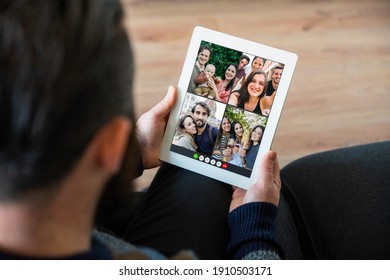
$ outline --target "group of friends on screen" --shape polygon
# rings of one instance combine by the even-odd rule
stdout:
[[[246,54],[242,54],[238,62],[234,61],[229,64],[225,70],[224,75],[220,76],[215,76],[217,70],[215,65],[209,63],[212,53],[212,48],[208,45],[202,45],[199,49],[197,59],[194,65],[187,92],[192,93],[241,108],[261,115],[268,116],[280,82],[283,71],[283,66],[276,62],[268,60],[258,56],[251,57]]]
[[[265,128],[265,122],[249,123],[242,119],[233,119],[231,115],[224,114],[219,127],[214,126],[208,121],[213,112],[215,102],[223,103],[228,106],[241,109],[242,114],[251,114],[261,116],[266,119],[269,115],[283,71],[283,66],[277,63],[258,56],[252,56],[245,54],[241,54],[239,61],[230,63],[226,69],[223,77],[215,76],[216,66],[209,62],[212,54],[211,45],[202,45],[199,49],[187,91],[187,93],[199,96],[198,102],[194,102],[190,109],[181,114],[173,141],[173,144],[189,149],[244,168],[253,169],[255,160]]]

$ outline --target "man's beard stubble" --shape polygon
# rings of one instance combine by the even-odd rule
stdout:
[[[197,128],[203,128],[206,124],[206,122],[204,122],[201,120],[197,120],[196,123]],[[200,123],[202,124],[198,124],[198,121],[202,122]]]

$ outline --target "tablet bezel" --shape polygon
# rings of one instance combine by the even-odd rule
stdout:
[[[270,149],[291,81],[297,60],[297,55],[293,53],[271,47],[202,27],[195,27],[187,53],[178,85],[178,97],[177,102],[169,117],[161,148],[160,159],[166,162],[218,180],[244,189],[248,189],[253,184],[257,181],[259,172],[259,159]],[[192,72],[198,53],[199,48],[202,41],[205,41],[242,52],[262,57],[269,60],[284,64],[283,74],[273,104],[261,142],[254,166],[250,177],[246,177],[241,175],[207,163],[170,151],[171,144],[176,130],[177,124],[187,91]]]

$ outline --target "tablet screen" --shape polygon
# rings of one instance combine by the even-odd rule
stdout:
[[[209,177],[243,188],[247,188],[257,180],[259,172],[259,158],[270,149],[290,83],[297,59],[295,54],[201,27],[196,27],[191,40],[178,85],[178,101],[171,113],[164,137],[160,155],[162,160]]]
[[[273,100],[277,94],[277,88],[283,76],[284,64],[269,59],[222,46],[205,41],[201,41],[191,76],[177,122],[178,124],[172,139],[170,150],[192,159],[236,173],[246,177],[250,177],[263,135],[267,127],[268,117],[272,109]]]

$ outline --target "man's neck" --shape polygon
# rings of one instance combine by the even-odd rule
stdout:
[[[200,128],[198,126],[197,133],[199,135],[201,135],[203,133],[207,126],[207,124],[204,125],[204,126]]]
[[[91,231],[92,226],[91,221],[87,221],[87,216],[81,212],[77,214],[70,208],[79,208],[74,205],[69,205],[69,213],[57,215],[55,209],[47,208],[47,211],[43,212],[32,207],[21,205],[13,205],[0,205],[0,249],[13,254],[17,254],[22,256],[55,257],[65,256],[89,250],[90,245]]]
[[[85,252],[90,248],[92,227],[95,214],[95,206],[99,197],[98,192],[93,193],[93,187],[85,180],[78,181],[77,176],[66,180],[57,188],[57,192],[53,193],[46,193],[38,198],[34,197],[30,197],[20,201],[0,204],[0,250],[21,256],[56,257],[68,256],[77,253]]]
[[[200,71],[204,71],[205,67],[205,65],[201,65],[198,60],[197,62],[196,60],[196,65]]]

